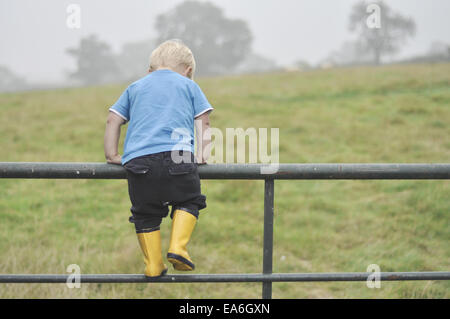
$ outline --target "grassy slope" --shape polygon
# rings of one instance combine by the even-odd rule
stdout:
[[[216,109],[211,117],[213,127],[280,127],[280,162],[450,162],[450,64],[349,69],[204,79],[198,81]],[[450,270],[449,181],[275,181],[275,223],[274,272],[312,272],[365,271],[369,264],[376,263],[385,271],[413,271]],[[79,180],[0,180],[0,273],[64,273],[68,264],[77,263],[83,273],[140,273],[144,267],[132,225],[128,223],[129,201],[125,181]],[[103,161],[103,133],[107,108],[118,98],[125,85],[0,95],[1,161]],[[256,273],[262,270],[262,231],[263,185],[262,181],[202,181],[202,187],[208,198],[208,207],[201,216],[190,246],[191,253],[198,266],[197,273]],[[0,285],[0,297],[53,298],[81,297],[132,298],[260,298],[261,284],[212,284],[84,284],[81,289],[67,289],[65,285]],[[327,297],[335,298],[450,297],[449,282],[384,282],[381,289],[368,289],[364,283],[274,283],[273,294],[274,298],[304,298]],[[167,249],[170,223],[167,218],[162,224],[163,250]]]

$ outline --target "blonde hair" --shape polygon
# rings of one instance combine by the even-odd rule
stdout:
[[[195,67],[196,63],[192,52],[181,40],[175,39],[165,41],[161,44],[151,53],[149,71],[151,72],[157,69],[162,67],[169,68],[175,71],[182,66],[187,67],[191,67],[192,71],[188,75],[189,78],[192,79],[195,71]]]

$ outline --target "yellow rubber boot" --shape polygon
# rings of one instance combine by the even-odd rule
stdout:
[[[195,266],[190,257],[187,251],[187,245],[197,222],[197,218],[193,215],[185,211],[177,209],[173,215],[172,229],[169,248],[167,256],[168,261],[173,264],[174,269],[182,271],[190,271],[195,269]]]
[[[141,248],[144,255],[144,261],[146,265],[144,274],[148,277],[156,277],[161,276],[166,274],[167,268],[163,262],[161,250],[161,237],[160,230],[156,230],[156,231],[137,233],[138,240]]]

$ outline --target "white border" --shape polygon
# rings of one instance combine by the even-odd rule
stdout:
[[[113,107],[109,108],[109,112],[110,111],[116,114],[126,121],[128,122],[128,119],[126,118],[121,114],[117,111],[113,109],[111,108]]]
[[[207,112],[214,109],[215,108],[211,107],[201,112],[194,116],[194,118],[196,118],[205,113],[206,112]]]

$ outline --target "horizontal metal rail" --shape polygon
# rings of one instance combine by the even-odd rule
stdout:
[[[199,174],[202,179],[327,179],[450,179],[450,163],[422,164],[353,164],[347,163],[319,164],[281,164],[272,166],[274,174],[263,174],[264,168],[270,167],[265,164],[212,164],[199,166]],[[103,163],[74,163],[68,162],[64,163],[42,162],[0,162],[0,178],[35,178],[58,179],[126,179],[126,173],[123,166]]]
[[[267,274],[203,274],[181,275],[166,275],[154,278],[149,278],[139,274],[85,274],[80,275],[80,282],[83,283],[188,283],[193,283],[197,282],[202,283],[255,282],[318,282],[341,281],[367,281],[370,275],[375,273],[353,272],[348,273],[289,273]],[[0,275],[0,283],[61,283],[72,282],[73,275],[33,274],[15,274],[13,275]],[[381,272],[377,278],[381,281],[432,280],[450,280],[450,272]]]

